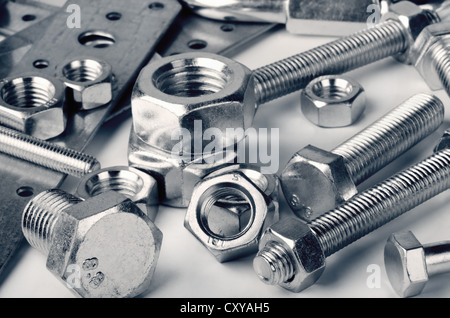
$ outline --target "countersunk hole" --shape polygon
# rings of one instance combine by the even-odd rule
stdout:
[[[28,22],[36,20],[37,17],[35,15],[29,14],[25,14],[27,15],[22,16],[22,20],[26,22]]]
[[[111,12],[106,15],[106,18],[111,21],[117,21],[121,19],[122,18],[122,14],[118,12]]]
[[[98,62],[94,60],[90,59],[85,59],[81,60],[76,60],[71,62],[64,66],[63,71],[63,75],[69,80],[75,82],[88,82],[97,80],[101,76],[103,72],[103,66]]]
[[[159,2],[154,2],[150,4],[149,4],[148,8],[152,10],[160,10],[165,8],[163,7],[165,7],[163,3]]]
[[[193,58],[191,59],[182,59],[173,61],[166,64],[159,68],[153,75],[152,79],[154,84],[160,91],[169,95],[184,97],[195,97],[212,94],[219,92],[225,88],[231,80],[232,76],[232,72],[226,64],[217,60],[209,58]]]
[[[109,47],[115,44],[116,42],[114,36],[106,32],[100,31],[90,31],[82,33],[79,37],[79,43],[85,46],[92,47],[100,49]]]
[[[235,30],[235,29],[234,25],[228,24],[224,24],[219,28],[224,32],[231,32]]]
[[[30,197],[34,195],[34,189],[31,187],[25,186],[17,189],[16,192],[18,196],[26,198],[26,197]]]
[[[49,61],[42,59],[38,60],[37,60],[33,62],[33,66],[38,69],[44,69],[48,67],[49,67],[50,63]]]
[[[120,193],[124,195],[129,198],[133,198],[141,191],[144,186],[144,182],[142,178],[137,174],[131,171],[123,170],[112,170],[110,171],[104,171],[94,175],[87,181],[85,185],[85,189],[89,196],[93,197],[109,191],[115,191]]]
[[[207,47],[207,42],[202,40],[195,39],[188,42],[188,47],[195,50],[199,50],[203,49]]]
[[[0,92],[0,95],[4,102],[12,106],[23,108],[29,108],[42,106],[48,103],[54,98],[56,89],[54,85],[47,79],[35,76],[33,77],[22,77],[8,81],[3,87]]]
[[[317,81],[319,82],[312,84],[312,92],[317,96],[321,98],[333,100],[340,100],[348,97],[353,91],[353,85],[348,81],[342,78],[328,78]]]

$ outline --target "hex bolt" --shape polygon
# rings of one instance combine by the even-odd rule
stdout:
[[[318,279],[325,268],[325,259],[350,244],[422,203],[450,188],[450,147],[437,152],[421,162],[356,196],[339,207],[306,224],[296,218],[288,218],[270,227],[264,234],[260,242],[260,249],[254,261],[254,268],[260,279],[269,284],[278,284],[287,289],[294,292],[299,292],[313,285]]]
[[[356,186],[384,167],[434,131],[443,123],[445,110],[443,104],[437,97],[426,94],[419,94],[412,97],[394,109],[370,126],[329,152],[320,149],[312,146],[308,146],[296,153],[287,165],[281,176],[281,185],[288,203],[294,213],[303,220],[308,221],[321,215],[353,197],[357,192]]]
[[[0,127],[0,151],[7,154],[62,173],[77,177],[81,177],[100,168],[100,163],[92,156],[42,140],[16,131],[5,127]]]
[[[83,297],[133,297],[145,292],[148,288],[157,263],[162,239],[162,233],[133,202],[118,192],[110,191],[84,201],[61,190],[49,190],[38,195],[29,202],[22,215],[22,231],[29,244],[47,256],[47,268],[56,276],[66,283],[69,288],[76,294]]]
[[[408,231],[399,233],[392,234],[386,243],[384,256],[387,275],[393,288],[400,297],[412,297],[421,294],[430,278],[434,276],[450,272],[450,241],[436,243],[423,245],[419,242],[412,232]]]

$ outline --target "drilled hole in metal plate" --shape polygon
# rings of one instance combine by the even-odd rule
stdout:
[[[229,24],[224,24],[219,28],[224,32],[231,32],[235,30],[235,27],[233,25]]]
[[[55,87],[51,82],[44,78],[40,77],[23,77],[14,79],[7,82],[0,91],[0,95],[4,102],[12,106],[23,108],[29,108],[43,106],[53,99],[55,95]]]
[[[83,45],[88,47],[92,47],[100,49],[107,48],[115,44],[117,42],[116,41],[113,35],[109,33],[101,31],[90,31],[82,33],[79,37],[79,43]]]
[[[33,62],[33,66],[37,69],[44,69],[49,67],[50,63],[49,61],[42,59],[38,59],[40,60],[37,60]]]
[[[36,20],[37,17],[35,15],[31,14],[27,14],[23,16],[22,15],[22,20],[26,22],[28,22]]]
[[[231,80],[231,71],[227,65],[217,60],[205,58],[195,58],[193,59],[183,59],[170,62],[159,68],[153,75],[153,82],[156,88],[169,95],[184,97],[195,97],[217,93],[224,89]]]
[[[23,197],[25,198],[30,197],[34,195],[34,189],[31,187],[25,186],[17,189],[16,192],[18,196]]]
[[[165,8],[163,7],[165,7],[163,3],[159,2],[154,2],[150,4],[149,4],[148,8],[152,10],[160,10]]]
[[[118,12],[111,12],[106,15],[106,18],[111,21],[117,21],[121,19],[122,18],[122,14]]]
[[[98,79],[102,75],[103,71],[103,66],[98,62],[94,60],[90,59],[84,59],[82,60],[76,60],[71,62],[64,66],[63,71],[63,75],[69,80],[75,82],[85,82],[94,81]]]
[[[203,49],[207,47],[207,42],[202,40],[195,39],[188,42],[188,44],[187,44],[190,49],[199,50]]]
[[[142,189],[144,185],[143,179],[138,175],[130,171],[120,170],[113,170],[111,171],[104,171],[94,175],[86,182],[85,189],[89,196],[93,197],[109,191],[115,191],[120,193],[124,195],[129,198],[135,197]]]
[[[233,184],[222,184],[218,187],[206,195],[200,208],[200,219],[203,229],[212,236],[224,240],[232,240],[242,235],[247,231],[251,224],[253,216],[252,206],[247,196]],[[231,197],[237,202],[229,202]],[[226,199],[227,203],[221,201]]]
[[[326,79],[319,81],[312,86],[312,92],[317,96],[321,98],[329,99],[334,100],[340,100],[348,97],[353,91],[353,85],[348,81],[342,78],[329,78],[331,79]]]

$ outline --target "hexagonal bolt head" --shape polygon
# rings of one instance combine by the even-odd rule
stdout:
[[[117,191],[133,201],[142,211],[144,211],[151,220],[155,220],[159,205],[161,200],[160,199],[157,181],[153,177],[146,173],[135,168],[123,166],[116,166],[95,171],[85,176],[81,179],[77,189],[77,196],[84,199],[88,199],[109,191]]]
[[[246,129],[251,126],[256,109],[256,101],[255,88],[252,72],[246,67],[232,60],[214,54],[204,53],[187,53],[164,58],[150,64],[142,70],[134,88],[132,98],[132,108],[134,131],[139,138],[150,146],[166,152],[171,152],[180,145],[180,138],[182,137],[182,146],[176,151],[187,154],[202,153],[204,149],[210,142],[204,139],[203,135],[209,128],[219,130],[223,137],[220,141],[224,148],[237,143],[234,138],[227,139],[226,129],[239,128]]]
[[[280,221],[268,228],[262,237],[259,244],[260,250],[253,263],[255,271],[261,280],[270,284],[279,284],[284,288],[293,292],[299,292],[313,285],[319,278],[324,271],[326,258],[319,242],[316,236],[311,230],[308,225],[300,220],[292,218],[287,218]],[[267,247],[274,251],[278,252],[268,252]],[[284,257],[288,257],[285,261]]]
[[[322,127],[342,127],[352,125],[362,114],[366,107],[366,94],[362,86],[358,83],[350,78],[338,75],[320,77],[314,80],[302,91],[301,98],[301,105],[304,116],[310,121],[316,125]]]
[[[420,34],[412,49],[414,63],[417,70],[431,89],[438,90],[443,88],[443,84],[435,67],[435,64],[438,57],[435,54],[436,50],[443,47],[450,47],[450,22],[443,22],[437,24],[431,25],[424,29]]]
[[[191,202],[187,211],[184,225],[215,257],[220,262],[224,262],[256,252],[259,240],[264,230],[279,219],[278,208],[278,203],[264,192],[272,188],[277,179],[268,179],[271,177],[260,174],[260,178],[266,178],[267,189],[262,189],[242,172],[235,171],[205,179],[195,187]],[[239,223],[244,219],[230,216],[232,212],[230,203],[234,201],[245,201],[250,208],[250,214],[249,221],[244,225]],[[211,220],[210,214],[218,202],[225,204],[224,212],[222,209],[222,218],[216,214]],[[243,202],[239,202],[238,207],[242,206]],[[231,225],[226,223],[232,219]]]
[[[82,58],[80,59],[67,61],[64,63],[59,71],[61,78],[69,89],[71,98],[72,100],[80,105],[80,109],[85,110],[91,110],[108,104],[112,99],[112,69],[110,65],[103,61],[90,58]]]
[[[410,297],[415,296],[421,293],[429,279],[426,265],[424,249],[422,245],[416,238],[413,233],[408,231],[391,235],[387,242],[384,253],[386,272],[393,288],[401,297]]]
[[[435,151],[436,152],[446,149],[450,148],[450,129],[447,129],[444,134],[436,148]]]
[[[0,81],[0,123],[8,127],[43,140],[51,139],[58,136],[64,132],[66,127],[66,112],[64,106],[65,97],[63,84],[55,79],[41,75],[33,74],[28,74],[21,77],[7,78]]]
[[[296,215],[306,221],[313,219],[324,213],[333,209],[338,205],[346,201],[357,194],[357,189],[345,165],[345,161],[342,157],[312,146],[307,146],[294,155],[282,173],[280,179],[282,188],[285,196],[289,204]]]
[[[61,197],[57,190],[52,190],[44,193],[34,198],[24,211],[24,234],[33,246],[37,247],[32,240],[43,233],[32,232],[38,230],[47,233],[43,238],[49,246],[47,268],[60,279],[68,284],[73,292],[82,297],[134,297],[144,292],[149,288],[151,279],[155,270],[160,251],[162,239],[162,233],[133,202],[117,192],[107,192],[79,203],[70,205],[61,211],[59,209],[64,207],[60,203]],[[53,226],[49,229],[36,229],[35,223],[44,218],[49,218],[53,215]],[[42,216],[42,206],[50,211]]]
[[[403,24],[407,31],[406,34],[408,43],[406,51],[396,57],[398,61],[408,64],[414,64],[416,60],[414,49],[412,49],[420,34],[426,27],[440,21],[440,19],[436,13],[430,10],[421,7],[409,1],[400,1],[400,2],[393,4],[389,7],[389,12],[383,15],[382,21],[395,20]]]

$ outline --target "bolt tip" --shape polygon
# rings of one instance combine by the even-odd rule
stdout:
[[[254,269],[258,277],[265,283],[269,285],[276,285],[289,280],[293,275],[293,270],[289,255],[285,249],[279,244],[275,242],[271,242],[259,251],[253,262]]]
[[[253,266],[256,273],[260,280],[267,284],[272,285],[274,285],[275,279],[275,274],[276,272],[274,267],[271,263],[270,260],[261,255],[258,254],[253,261]]]

